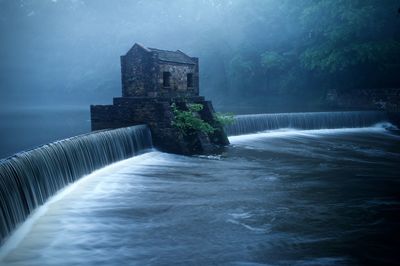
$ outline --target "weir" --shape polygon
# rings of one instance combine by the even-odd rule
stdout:
[[[28,217],[30,213],[65,186],[98,169],[114,162],[134,156],[152,148],[151,134],[147,126],[141,125],[119,129],[95,132],[58,141],[28,151],[22,152],[0,161],[0,246],[14,229]]]
[[[97,131],[92,133],[54,142],[28,151],[22,152],[0,161],[0,246],[14,229],[28,217],[33,210],[44,203],[61,189],[82,177],[98,169],[117,161],[122,160],[141,153],[153,147],[150,129],[144,125],[128,127],[111,130]],[[358,112],[324,112],[239,115],[235,117],[235,122],[224,129],[231,136],[253,133],[284,128],[303,129],[321,129],[369,127],[377,123],[390,121],[398,126],[395,119],[400,117],[396,114],[389,114],[377,111],[362,111]]]
[[[385,122],[389,120],[387,115],[385,112],[375,111],[354,111],[352,112],[320,112],[298,113],[257,114],[243,115],[235,116],[233,124],[225,127],[227,134],[231,136],[254,133],[262,131],[279,129],[284,128],[303,129],[301,130],[314,129],[352,128],[368,127],[381,122]]]

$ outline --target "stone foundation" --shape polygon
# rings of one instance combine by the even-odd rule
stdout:
[[[154,147],[161,151],[165,152],[188,155],[195,154],[208,154],[217,152],[222,147],[229,144],[227,137],[222,127],[215,124],[213,117],[214,111],[211,101],[205,101],[203,97],[198,96],[183,100],[176,98],[126,97],[114,98],[113,105],[91,105],[91,112],[92,130],[112,129],[141,124],[147,124],[151,130]],[[199,103],[205,107],[198,114],[203,120],[218,128],[215,132],[209,135],[202,132],[196,132],[190,135],[184,135],[180,130],[173,126],[174,116],[171,105],[174,101],[180,109],[185,109],[187,104],[192,103]]]

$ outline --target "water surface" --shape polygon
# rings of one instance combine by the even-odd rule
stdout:
[[[83,108],[42,108],[0,109],[0,159],[5,158],[19,152],[37,147],[53,141],[75,136],[84,133],[90,132],[90,118],[89,107]]]
[[[297,131],[285,130],[230,138],[232,143],[221,156],[189,157],[153,152],[126,160],[101,170],[81,180],[60,197],[45,205],[40,213],[23,232],[18,232],[5,244],[17,247],[3,256],[2,265],[334,265],[396,264],[398,260],[400,209],[399,189],[400,151],[400,137],[379,127],[375,128]]]

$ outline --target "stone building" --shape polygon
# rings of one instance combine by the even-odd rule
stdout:
[[[170,51],[148,48],[136,43],[121,59],[122,93],[123,97],[190,97],[199,95],[199,75],[198,58],[189,56],[179,50],[175,51]]]
[[[92,130],[110,129],[142,124],[147,124],[151,130],[154,146],[161,151],[183,154],[213,153],[222,146],[230,144],[223,128],[214,118],[214,110],[211,102],[199,95],[199,60],[195,57],[191,57],[180,51],[169,51],[150,48],[135,44],[121,59],[122,97],[113,98],[113,105],[91,105],[91,116]],[[193,132],[187,135],[174,126],[175,116],[172,107],[173,102],[180,110],[187,110],[189,105],[193,103],[201,104],[204,108],[195,115],[218,130],[206,135],[204,132]]]

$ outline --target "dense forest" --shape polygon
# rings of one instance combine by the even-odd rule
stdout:
[[[292,105],[299,101],[299,107],[305,104],[315,108],[323,104],[328,90],[354,90],[367,88],[400,87],[400,16],[397,12],[399,1],[351,0],[310,0],[292,1],[277,1],[273,6],[267,1],[257,1],[258,9],[252,9],[243,2],[232,17],[240,18],[244,36],[234,45],[226,44],[217,56],[209,58],[213,67],[222,64],[216,72],[224,73],[218,81],[219,85],[211,87],[225,88],[220,92],[235,99],[239,97],[252,98],[249,102],[261,105],[266,102],[271,105],[282,105],[285,100]]]
[[[400,2],[396,0],[247,0],[224,1],[210,0],[186,1],[144,1],[66,0],[40,1],[26,0],[14,1],[0,0],[0,29],[3,34],[0,55],[0,96],[5,104],[20,103],[58,104],[61,98],[64,104],[84,105],[98,101],[107,102],[109,98],[120,94],[119,56],[124,53],[136,42],[152,47],[175,50],[179,49],[200,58],[201,84],[201,93],[215,102],[217,106],[258,107],[268,110],[322,110],[328,91],[345,91],[369,88],[375,89],[400,87]]]

